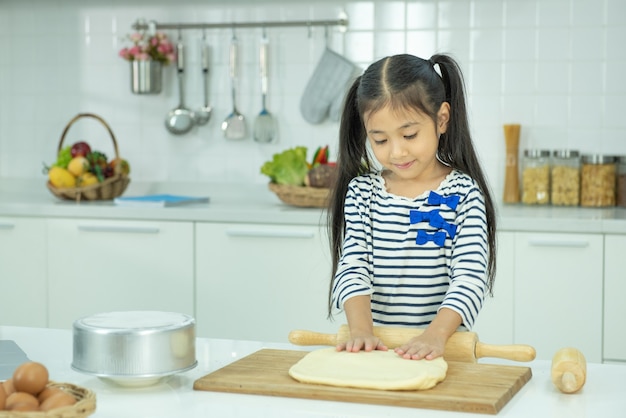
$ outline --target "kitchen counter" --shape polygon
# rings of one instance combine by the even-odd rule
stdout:
[[[72,332],[68,330],[0,326],[0,340],[14,340],[31,360],[41,362],[47,366],[52,380],[71,383],[88,388],[96,393],[97,405],[93,418],[148,417],[154,418],[167,417],[274,417],[371,417],[392,416],[399,418],[425,414],[429,417],[457,418],[484,417],[480,414],[426,410],[402,407],[391,407],[327,401],[198,391],[192,389],[194,380],[262,348],[301,350],[308,348],[285,344],[199,338],[196,343],[197,367],[190,371],[179,374],[150,387],[134,388],[116,386],[96,378],[73,371],[70,366],[72,359]],[[526,418],[531,417],[606,418],[623,417],[626,410],[626,398],[623,390],[626,379],[626,366],[606,364],[588,364],[587,383],[578,394],[561,394],[550,382],[550,363],[546,361],[536,361],[529,363],[519,363],[482,359],[481,363],[496,362],[500,364],[528,365],[532,368],[533,377],[500,412],[497,416]]]
[[[118,207],[111,201],[84,202],[63,201],[53,196],[45,186],[45,180],[22,180],[0,179],[0,216],[68,217],[77,218],[147,220],[284,224],[320,225],[326,221],[325,211],[320,209],[298,208],[283,204],[265,185],[252,184],[188,183],[167,183],[131,182],[124,195],[128,196],[158,193],[209,196],[210,203],[163,208]],[[497,209],[499,220],[498,231],[522,231],[621,234],[626,233],[626,208],[537,207],[501,204]]]

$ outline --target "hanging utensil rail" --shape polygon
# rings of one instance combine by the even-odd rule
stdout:
[[[210,23],[160,23],[153,21],[147,22],[143,20],[137,20],[132,26],[133,29],[139,31],[151,29],[170,29],[174,30],[195,29],[211,29],[248,28],[291,27],[304,27],[323,26],[327,27],[332,26],[338,26],[341,32],[346,32],[348,25],[348,19],[346,14],[342,12],[337,20],[313,20],[291,21],[275,21],[253,22],[232,22]]]

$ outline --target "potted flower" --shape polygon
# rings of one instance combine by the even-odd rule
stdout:
[[[175,53],[174,46],[165,33],[161,32],[156,32],[153,34],[148,34],[144,32],[137,32],[130,34],[127,38],[132,44],[131,46],[122,48],[119,52],[119,56],[131,63],[131,91],[136,94],[157,94],[161,92],[162,81],[162,67],[169,64],[175,60]]]

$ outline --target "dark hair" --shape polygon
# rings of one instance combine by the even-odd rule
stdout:
[[[342,250],[345,228],[344,205],[349,183],[352,179],[371,170],[372,164],[366,148],[367,137],[362,115],[389,106],[396,109],[409,107],[428,115],[437,125],[437,113],[444,101],[450,104],[450,117],[446,132],[440,135],[438,147],[438,157],[444,163],[472,177],[477,183],[484,196],[486,211],[488,251],[487,282],[488,290],[491,295],[496,268],[496,223],[494,203],[485,177],[471,139],[465,100],[465,88],[462,73],[458,64],[452,57],[444,54],[433,55],[429,60],[406,54],[401,54],[384,58],[372,64],[354,81],[346,95],[339,133],[339,147],[337,155],[337,178],[329,201],[328,216],[328,225],[332,259],[331,285],[329,291],[328,312],[331,317],[332,280],[337,269]],[[435,64],[440,68],[441,76],[435,69]]]

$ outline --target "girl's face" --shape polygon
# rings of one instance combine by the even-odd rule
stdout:
[[[446,131],[449,118],[449,104],[444,101],[437,115],[437,125],[426,114],[409,109],[400,109],[394,110],[387,106],[375,112],[364,115],[365,127],[371,147],[375,157],[382,166],[391,172],[391,181],[428,181],[434,177],[440,175],[442,165],[436,158],[439,140],[439,135]]]

